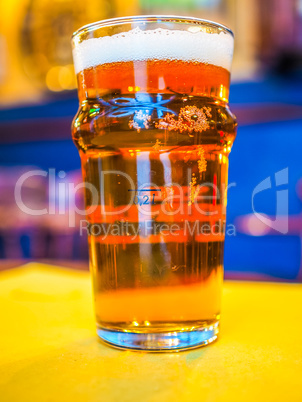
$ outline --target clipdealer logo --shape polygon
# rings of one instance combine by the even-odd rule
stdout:
[[[263,213],[256,210],[255,205],[255,198],[258,198],[259,194],[265,191],[272,190],[273,188],[272,180],[270,176],[266,178],[255,187],[252,194],[252,209],[254,214],[262,223],[278,232],[284,234],[288,234],[288,215],[289,211],[288,204],[288,190],[287,186],[289,182],[288,175],[288,168],[279,171],[274,174],[274,181],[276,189],[276,213],[274,217],[270,217]]]
[[[100,237],[103,241],[109,236],[125,236],[134,241],[138,235],[143,238],[152,235],[168,236],[173,237],[181,235],[185,237],[203,236],[216,238],[221,237],[226,235],[231,236],[236,236],[236,231],[235,226],[231,224],[227,225],[225,220],[219,219],[214,222],[194,220],[194,222],[185,219],[182,223],[176,222],[172,223],[162,222],[155,222],[152,220],[147,220],[143,222],[136,223],[125,221],[121,221],[107,224],[103,223],[90,223],[83,219],[80,223],[80,232],[82,235],[85,231],[89,236]]]
[[[157,195],[162,194],[154,184],[146,183],[137,189],[130,176],[123,172],[119,171],[102,172],[101,179],[101,187],[99,191],[93,184],[85,182],[75,183],[66,179],[66,172],[60,171],[57,175],[55,169],[43,170],[35,169],[22,174],[16,182],[14,193],[16,204],[23,213],[34,216],[53,215],[68,215],[68,227],[76,227],[78,221],[75,216],[88,216],[96,211],[100,206],[100,212],[108,217],[117,215],[117,222],[120,215],[127,212],[131,205],[135,205],[141,215],[146,215],[154,217],[151,206],[158,204]],[[288,234],[288,167],[275,173],[273,179],[269,176],[256,185],[251,195],[251,205],[254,217],[265,226],[283,234]],[[133,194],[132,200],[126,205],[121,206],[117,211],[108,210],[105,204],[105,197],[104,179],[107,174],[119,175],[129,182],[130,186],[129,194]],[[22,198],[22,189],[30,179],[39,175],[48,181],[48,205],[44,203],[41,208],[30,204],[30,200],[25,202]],[[184,214],[183,206],[186,205],[185,196],[182,187],[178,184],[171,183],[165,189],[167,193],[166,198],[160,201],[160,206],[164,215]],[[256,208],[256,204],[264,191],[273,191],[275,187],[276,198],[276,211],[275,216],[269,216]],[[90,206],[82,209],[76,205],[77,193],[83,193],[84,189],[89,194]],[[212,233],[220,232],[231,236],[236,234],[235,226],[222,222],[218,213],[214,226],[220,218],[221,229]],[[226,188],[219,191],[219,187],[215,189],[215,199],[222,203],[225,209],[227,189],[236,186],[236,183],[230,183]],[[111,232],[118,234],[122,229],[112,226],[112,230],[103,225],[100,229],[93,228],[92,231],[99,231],[104,235]],[[194,204],[200,215],[209,216],[217,214],[217,211],[203,211],[200,207],[198,197]],[[202,218],[202,227],[194,225],[203,236],[209,231],[208,222]],[[84,218],[80,223],[80,231],[90,233],[88,223]],[[179,209],[171,211],[167,208],[177,197]],[[201,190],[207,186],[213,190],[213,183],[202,183]],[[203,200],[213,201],[213,195],[203,195]],[[133,228],[132,233],[138,230],[145,231],[144,225]],[[166,222],[162,222],[162,234],[167,232]],[[179,190],[178,194],[171,192],[172,186]],[[186,227],[190,233],[191,227],[188,222]],[[176,229],[173,225],[171,234],[175,233]],[[190,210],[192,205],[188,204],[186,208]],[[145,191],[152,187],[152,191]],[[156,230],[153,224],[152,230]],[[59,202],[54,202],[55,198]]]

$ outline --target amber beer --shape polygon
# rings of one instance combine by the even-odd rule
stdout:
[[[117,347],[150,350],[179,350],[207,344],[215,340],[218,336],[222,286],[228,156],[236,134],[236,122],[227,105],[233,44],[233,35],[228,29],[217,24],[195,19],[163,17],[135,17],[131,19],[106,21],[82,29],[74,35],[74,59],[78,82],[80,107],[73,123],[73,138],[80,152],[84,180],[88,185],[86,191],[87,225],[91,270],[93,281],[97,327],[101,339]]]

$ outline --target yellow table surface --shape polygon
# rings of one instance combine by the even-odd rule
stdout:
[[[225,282],[224,289],[221,334],[218,342],[206,347],[186,352],[166,354],[156,354],[115,350],[98,342],[95,332],[90,279],[89,273],[63,269],[32,263],[20,268],[2,272],[0,276],[0,313],[1,319],[0,360],[0,398],[1,402],[14,401],[65,401],[206,401],[302,401],[302,284],[286,284],[239,282]]]

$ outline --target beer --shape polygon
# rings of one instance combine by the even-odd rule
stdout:
[[[136,28],[125,33],[90,39],[75,45],[74,56],[81,105],[73,124],[73,138],[80,152],[84,180],[87,185],[85,196],[91,273],[93,277],[96,316],[99,336],[115,346],[161,350],[178,349],[209,343],[217,338],[221,299],[228,163],[228,156],[235,137],[236,122],[227,105],[230,75],[229,70],[233,39],[227,33],[211,34],[200,31],[193,33],[187,31],[160,29],[144,31]],[[223,50],[218,55],[215,47]]]

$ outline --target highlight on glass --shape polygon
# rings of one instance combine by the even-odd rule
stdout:
[[[73,56],[78,85],[79,109],[72,126],[73,139],[80,153],[84,181],[90,262],[93,284],[97,332],[103,341],[119,348],[158,351],[182,350],[209,344],[218,338],[223,274],[223,254],[225,233],[227,229],[226,216],[228,169],[228,158],[236,133],[236,120],[228,106],[229,87],[234,37],[229,29],[216,23],[194,18],[167,16],[137,16],[102,21],[83,27],[73,35]]]

